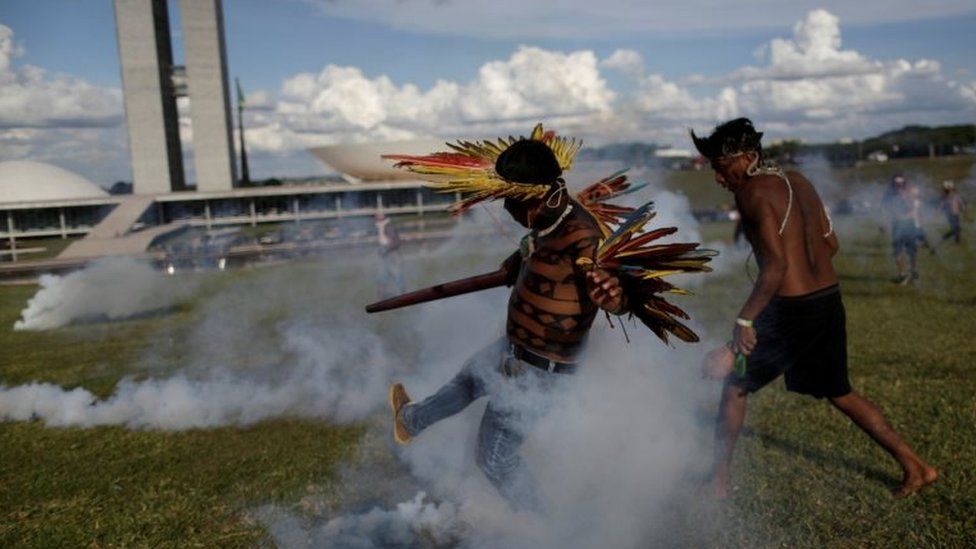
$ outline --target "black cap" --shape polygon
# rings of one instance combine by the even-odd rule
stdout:
[[[501,153],[495,162],[495,170],[498,175],[507,181],[514,183],[531,184],[552,184],[563,173],[554,153],[548,145],[541,141],[530,139],[522,139],[514,143]]]

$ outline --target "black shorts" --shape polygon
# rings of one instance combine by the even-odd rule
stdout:
[[[745,375],[732,374],[731,383],[749,392],[755,392],[783,373],[788,391],[811,395],[818,398],[840,397],[851,391],[847,370],[846,327],[845,314],[839,286],[834,285],[804,296],[790,297],[776,296],[755,320],[757,344],[752,354],[748,356]]]

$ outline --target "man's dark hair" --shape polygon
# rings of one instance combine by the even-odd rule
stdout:
[[[553,184],[562,173],[562,170],[555,155],[550,147],[541,141],[529,139],[524,139],[515,142],[500,154],[495,163],[495,170],[497,174],[507,181],[515,183],[534,184]]]
[[[761,139],[764,133],[756,131],[751,120],[747,118],[737,118],[717,126],[707,138],[700,138],[690,129],[690,134],[695,145],[700,154],[706,158],[710,159],[750,152],[756,152],[762,157]]]

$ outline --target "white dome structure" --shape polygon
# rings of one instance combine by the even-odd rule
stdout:
[[[339,172],[363,181],[417,180],[418,176],[408,171],[394,168],[395,161],[381,159],[382,154],[398,154],[421,155],[446,150],[445,140],[429,140],[421,140],[343,144],[307,149],[317,158]]]
[[[100,198],[109,196],[105,190],[85,178],[54,165],[31,161],[8,161],[0,163],[0,203],[31,202]]]

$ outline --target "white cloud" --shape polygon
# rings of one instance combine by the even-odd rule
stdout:
[[[600,75],[596,55],[591,51],[584,50],[565,54],[522,45],[508,60],[491,62],[481,67],[478,80],[466,87],[461,97],[461,113],[466,119],[474,121],[575,114],[609,111],[615,95]]]
[[[10,70],[13,58],[20,57],[23,53],[22,49],[14,41],[13,32],[10,28],[0,24],[0,74],[6,73]]]
[[[820,8],[808,13],[806,17],[794,26],[792,39],[777,38],[761,48],[759,57],[770,61],[766,67],[743,67],[732,74],[731,79],[745,80],[766,78],[785,79],[798,79],[812,77],[846,76],[875,73],[881,68],[881,63],[867,59],[857,52],[841,49],[841,35],[838,17]]]
[[[82,174],[94,181],[107,186],[117,179],[128,177],[127,150],[124,131],[121,93],[119,89],[97,87],[81,79],[51,73],[30,64],[15,66],[13,61],[24,54],[24,49],[15,43],[13,30],[0,23],[0,160],[27,159],[52,163]]]
[[[595,54],[586,50],[566,53],[522,45],[508,59],[489,62],[482,66],[476,79],[467,83],[441,80],[425,91],[412,84],[397,85],[386,76],[368,77],[359,68],[328,65],[319,74],[301,73],[283,82],[274,112],[249,113],[248,140],[257,149],[276,151],[343,141],[390,140],[470,132],[474,127],[490,131],[526,131],[527,120],[598,118],[611,112],[615,95],[601,76]]]
[[[480,137],[494,134],[523,133],[540,120],[595,144],[611,141],[647,140],[676,144],[685,142],[687,126],[704,127],[737,116],[750,116],[772,136],[799,136],[811,139],[832,139],[840,135],[869,134],[911,123],[954,123],[962,116],[976,114],[976,85],[957,82],[945,75],[938,62],[930,60],[877,60],[843,47],[839,17],[819,8],[795,23],[790,38],[775,38],[761,48],[760,64],[741,67],[715,80],[698,76],[677,82],[647,71],[641,52],[621,48],[599,61],[592,50],[561,52],[521,45],[508,59],[487,62],[472,82],[439,81],[426,91],[408,83],[399,85],[386,76],[369,76],[356,67],[326,66],[319,74],[303,73],[285,80],[272,111],[250,113],[249,142],[258,150],[269,152],[286,151],[343,141],[390,140],[423,137]],[[628,78],[619,90],[611,89],[600,70],[616,71]]]
[[[316,165],[303,149],[341,142],[412,139],[417,137],[474,138],[526,133],[537,120],[591,144],[642,139],[686,147],[686,127],[701,129],[734,116],[750,116],[772,137],[800,137],[811,140],[868,135],[910,124],[956,123],[976,118],[976,83],[969,74],[948,75],[936,60],[876,59],[842,45],[841,21],[850,8],[825,10],[817,9],[781,25],[793,34],[772,40],[758,48],[758,60],[743,60],[743,66],[717,78],[694,75],[675,80],[650,71],[643,58],[651,53],[620,48],[602,60],[592,50],[559,51],[528,45],[520,46],[507,58],[486,62],[470,81],[439,80],[425,88],[349,66],[327,65],[318,72],[304,72],[286,78],[277,91],[257,90],[248,95],[246,115],[247,137],[255,177],[314,171]],[[119,90],[94,87],[81,79],[52,74],[31,65],[15,66],[14,60],[22,54],[10,29],[0,25],[0,159],[31,158],[63,164],[105,184],[127,176],[128,164]],[[548,29],[574,24],[567,13],[627,11],[621,0],[609,7],[561,6],[559,14],[546,12]],[[464,6],[466,17],[489,25],[492,17],[512,14],[508,0]],[[406,10],[426,12],[426,0],[406,0],[388,5],[390,14]],[[181,135],[186,145],[192,144],[192,130],[181,100]],[[529,20],[544,13],[534,4],[522,4]],[[335,0],[335,10],[358,10],[360,4]],[[439,5],[447,14],[461,7],[448,1]],[[603,73],[616,72],[625,78],[608,83]],[[695,13],[710,13],[707,6],[696,5]],[[716,0],[714,13],[724,13]],[[367,6],[379,0],[362,0]]]
[[[878,122],[894,125],[911,122],[942,123],[957,121],[961,113],[976,113],[976,106],[971,89],[945,76],[938,62],[924,59],[915,61],[901,59],[890,61],[872,60],[855,51],[842,49],[839,19],[825,10],[813,10],[795,26],[792,39],[774,39],[769,45],[769,64],[759,67],[746,67],[733,72],[729,79],[741,81],[738,90],[740,110],[753,116],[773,122],[801,125],[813,122],[821,122],[832,128],[845,125],[865,128],[877,127]]]
[[[776,38],[760,49],[762,65],[742,67],[719,79],[690,81],[722,85],[721,91],[696,96],[692,89],[653,74],[636,78],[637,91],[630,104],[642,122],[673,121],[684,125],[711,123],[741,115],[750,117],[775,135],[798,136],[815,139],[833,139],[840,135],[869,134],[911,123],[935,124],[956,123],[963,117],[976,115],[976,93],[972,84],[956,82],[944,74],[938,62],[926,59],[911,61],[901,59],[889,61],[871,59],[856,51],[842,49],[839,18],[820,8],[810,12],[794,26],[792,38]],[[677,135],[673,129],[665,135]]]
[[[797,0],[770,2],[766,0],[741,0],[737,2],[718,0],[658,0],[654,2],[642,2],[638,0],[564,0],[560,2],[528,2],[524,0],[494,0],[490,2],[474,2],[459,0],[307,0],[327,16],[367,21],[414,33],[528,40],[547,38],[583,39],[590,38],[612,38],[650,32],[660,35],[688,35],[702,31],[782,28],[794,23],[798,15],[811,8],[810,3]],[[972,0],[929,0],[921,10],[918,1],[908,0],[821,0],[816,4],[852,24],[872,24],[949,16],[974,12]]]
[[[630,49],[617,49],[606,59],[600,61],[600,67],[618,71],[632,78],[638,78],[643,74],[644,68],[644,61],[640,53]]]
[[[11,61],[22,54],[22,50],[15,45],[13,31],[0,23],[0,128],[53,127],[105,127],[120,124],[123,116],[120,90],[95,86],[83,80],[63,75],[53,75],[41,68],[30,65],[15,67]]]

